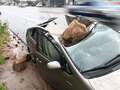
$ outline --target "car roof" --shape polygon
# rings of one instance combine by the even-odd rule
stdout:
[[[48,24],[47,26],[42,29],[43,30],[48,32],[56,41],[60,43],[59,40],[59,38],[63,33],[69,25],[72,20],[75,19],[79,19],[77,20],[86,25],[85,23],[87,22],[91,25],[86,26],[90,28],[87,30],[91,30],[92,27],[90,26],[93,26],[92,23],[98,23],[96,21],[87,17],[85,17],[81,16],[77,17],[73,15],[64,15],[60,16],[54,20],[49,23]]]
[[[62,17],[59,17],[53,21],[48,24],[45,28],[45,30],[47,30],[51,35],[59,37],[65,30],[68,26],[68,24],[66,20],[66,17],[64,16],[60,16]]]

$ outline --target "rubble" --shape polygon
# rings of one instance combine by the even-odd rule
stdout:
[[[28,54],[26,46],[13,34],[10,31],[9,33],[10,35],[9,40],[5,47],[3,49],[4,54],[6,58],[7,59],[5,64],[1,65],[0,66],[0,81],[4,83],[5,83],[5,84],[7,88],[7,90],[52,90],[51,88],[41,77],[38,70],[37,71],[36,65],[30,62],[27,62],[26,59],[27,54]]]
[[[5,49],[4,50],[5,54],[6,52],[5,56],[6,54],[5,58],[8,59],[12,60],[13,62],[13,66],[12,66],[14,71],[20,72],[21,71],[25,69],[27,64],[26,64],[28,52],[27,53],[27,48],[25,46],[20,40],[20,39],[11,32],[9,30],[9,36],[10,34],[9,39],[9,40],[7,44]]]

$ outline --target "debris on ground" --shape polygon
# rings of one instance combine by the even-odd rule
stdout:
[[[41,78],[39,72],[34,64],[26,61],[26,57],[28,53],[26,48],[24,44],[13,34],[10,31],[9,35],[10,35],[8,43],[6,44],[4,48],[2,48],[2,51],[4,56],[6,60],[5,64],[0,65],[0,82],[4,83],[4,84],[7,88],[7,90],[52,90],[50,86]]]
[[[4,57],[7,59],[9,59],[13,61],[13,66],[12,66],[14,71],[18,71],[19,72],[25,69],[27,64],[26,63],[27,59],[26,58],[28,54],[27,50],[25,46],[20,40],[18,37],[13,34],[14,33],[9,32],[10,38],[9,36],[9,40],[7,44],[5,49],[4,50],[5,53],[7,52],[7,55],[5,54],[6,56]]]

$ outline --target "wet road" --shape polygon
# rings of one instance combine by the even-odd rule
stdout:
[[[15,6],[0,6],[0,10],[2,14],[0,18],[3,20],[1,21],[7,22],[9,26],[9,28],[15,32],[15,33],[19,33],[20,39],[21,37],[23,41],[25,41],[26,31],[28,28],[41,23],[47,20],[52,17],[58,17],[62,15],[64,15],[64,9],[62,8],[48,8],[50,9],[46,8],[32,7],[26,7],[22,8]]]
[[[48,8],[32,7],[25,7],[23,8],[15,6],[0,6],[0,11],[2,14],[0,18],[2,18],[3,21],[8,23],[10,29],[14,31],[15,33],[19,33],[20,38],[25,42],[26,42],[26,30],[30,27],[34,26],[43,22],[47,20],[52,17],[58,17],[65,14],[65,9],[61,8]],[[120,29],[120,20],[117,20],[113,22],[112,20],[111,22],[115,23],[113,24],[109,23],[111,24],[108,23],[110,22],[106,23],[107,22],[103,23],[108,25],[117,31],[119,31]],[[59,22],[60,23],[63,21]]]

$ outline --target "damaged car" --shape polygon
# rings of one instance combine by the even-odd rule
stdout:
[[[27,30],[27,34],[26,36],[28,49],[32,60],[36,65],[38,68],[41,75],[49,84],[55,88],[55,90],[119,90],[120,86],[119,83],[120,79],[119,75],[120,75],[120,33],[107,26],[90,19],[81,16],[77,17],[69,16],[64,16],[62,17],[54,18],[49,21],[42,24],[41,25],[32,27]]]

